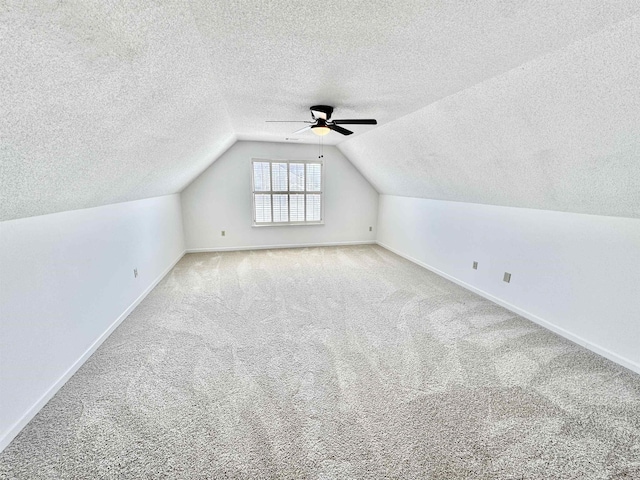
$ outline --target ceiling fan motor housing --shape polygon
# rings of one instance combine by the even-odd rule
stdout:
[[[310,107],[311,112],[314,119],[323,118],[321,117],[317,117],[315,113],[313,112],[321,112],[325,114],[326,118],[326,120],[330,120],[332,113],[334,108],[332,106],[322,105],[318,105]]]

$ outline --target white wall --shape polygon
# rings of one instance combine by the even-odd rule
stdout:
[[[441,274],[635,371],[640,373],[640,220],[600,216],[380,195],[377,240],[380,244]],[[504,271],[512,273],[511,283],[505,284],[502,280]],[[479,270],[472,270],[472,261],[479,261]]]
[[[318,156],[318,145],[239,141],[233,146],[187,188],[182,193],[182,204],[187,250],[206,250],[277,246],[286,246],[374,242],[377,213],[378,194],[336,147],[324,146],[324,171],[325,175],[324,198],[325,204],[324,225],[252,227],[251,168],[251,158],[298,160],[316,160]],[[226,237],[221,236],[222,229],[226,232]],[[374,231],[369,232],[370,225]]]
[[[8,221],[0,223],[0,450],[6,446],[11,440],[77,369],[99,344],[166,272],[185,253],[179,194],[143,200]],[[138,268],[139,278],[133,278],[134,266]]]

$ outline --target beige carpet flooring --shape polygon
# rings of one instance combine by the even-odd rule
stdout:
[[[186,255],[0,456],[0,478],[38,479],[159,478],[459,479],[640,479],[640,377],[375,245]]]

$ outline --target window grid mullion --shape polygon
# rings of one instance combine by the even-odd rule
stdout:
[[[270,191],[271,189],[270,197],[271,217],[271,223],[275,222],[274,221],[273,204],[274,199],[273,194],[273,183],[274,179],[273,170],[273,163],[269,161],[270,169]]]
[[[288,222],[291,222],[291,218],[290,199],[290,164],[291,163],[287,162],[287,192],[288,190],[287,196],[288,216]]]

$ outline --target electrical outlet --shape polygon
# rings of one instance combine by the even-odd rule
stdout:
[[[505,272],[504,274],[503,281],[507,283],[510,283],[511,275],[511,273]]]
[[[478,269],[478,263],[479,262],[475,261],[473,263],[473,269],[476,270]]]
[[[374,229],[373,228],[372,226],[369,226],[369,230],[370,232]]]
[[[138,272],[137,268],[134,268],[133,272],[134,274],[134,278],[137,278],[138,276]]]
[[[221,236],[223,236],[223,238],[226,234],[226,233],[223,229],[221,232]]]

